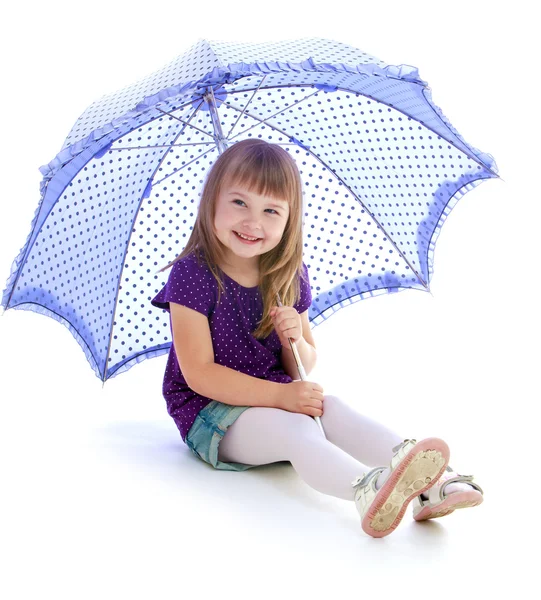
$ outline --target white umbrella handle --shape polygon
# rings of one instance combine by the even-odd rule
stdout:
[[[288,338],[295,360],[300,376],[301,380],[305,381],[307,378],[305,371],[300,359],[296,345],[292,339],[293,338]],[[318,424],[324,436],[325,434],[321,421],[320,417],[316,416],[312,418],[314,418]],[[283,306],[281,302],[278,292],[276,295],[278,306],[281,307]]]

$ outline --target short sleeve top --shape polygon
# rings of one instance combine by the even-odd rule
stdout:
[[[249,288],[242,286],[224,273],[223,281],[225,289],[218,304],[218,283],[203,259],[199,265],[192,252],[172,265],[167,283],[151,301],[152,305],[170,312],[169,302],[178,303],[204,314],[208,320],[216,363],[258,378],[281,383],[290,383],[293,379],[284,371],[281,361],[281,343],[274,329],[265,339],[258,340],[250,333],[255,330],[263,314],[263,300],[258,286]],[[162,389],[168,412],[175,422],[184,441],[198,414],[212,399],[199,395],[188,386],[179,366],[174,346],[171,344],[164,376]],[[303,262],[304,278],[300,276],[300,299],[294,306],[300,314],[309,309],[312,299],[307,267]]]

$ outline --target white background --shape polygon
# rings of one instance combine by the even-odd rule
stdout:
[[[190,454],[166,411],[160,388],[167,356],[144,362],[101,386],[71,333],[57,321],[28,311],[8,310],[0,320],[0,443],[3,486],[0,542],[4,551],[0,592],[4,598],[139,598],[284,597],[362,597],[379,587],[381,597],[436,593],[443,598],[523,589],[534,580],[526,542],[539,542],[536,448],[533,437],[540,388],[533,372],[539,368],[539,198],[539,118],[533,84],[539,62],[538,33],[524,3],[464,2],[302,2],[144,3],[104,1],[82,4],[53,0],[3,9],[1,113],[3,117],[1,155],[0,283],[7,281],[12,263],[26,240],[39,199],[40,167],[54,158],[77,118],[92,102],[161,68],[199,39],[251,41],[323,37],[350,44],[389,63],[414,65],[432,89],[433,100],[469,144],[494,156],[503,180],[486,181],[462,198],[445,223],[436,247],[431,294],[413,291],[368,299],[342,310],[313,330],[320,362],[308,378],[409,438],[442,437],[451,446],[451,466],[460,473],[472,474],[485,491],[485,503],[424,524],[413,523],[410,508],[394,534],[378,541],[363,534],[354,504],[312,490],[288,464],[269,465],[243,473],[215,471]]]

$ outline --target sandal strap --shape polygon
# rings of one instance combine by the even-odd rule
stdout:
[[[404,446],[409,442],[413,442],[414,445],[415,443],[416,445],[417,441],[416,439],[405,439],[405,440],[393,448],[392,447],[392,452],[395,453],[397,452]]]
[[[378,466],[380,467],[375,467],[368,472],[363,474],[362,476],[359,476],[351,483],[352,487],[361,487],[365,485],[375,476],[380,474],[388,468],[384,466]],[[398,452],[407,444],[411,442],[414,446],[417,442],[417,439],[406,439],[392,449],[394,455],[393,460]],[[392,468],[392,460],[391,462],[391,470]]]
[[[434,502],[438,504],[446,499],[444,494],[446,486],[453,483],[466,483],[474,488],[484,495],[482,488],[478,484],[473,481],[473,475],[463,475],[457,474],[457,476],[447,480],[440,486],[435,485],[434,488],[439,488],[438,492],[439,496],[439,502],[436,502],[435,498],[424,500],[421,495],[417,496],[416,501],[420,504],[421,508]],[[453,472],[453,469],[448,466],[447,464],[446,471]],[[424,492],[429,497],[430,489]]]
[[[375,467],[365,474],[364,472],[362,476],[358,476],[352,483],[352,487],[362,486],[367,484],[371,478],[386,470],[387,467]]]
[[[484,495],[482,488],[478,484],[473,481],[473,475],[457,475],[457,477],[451,478],[443,483],[439,490],[439,494],[441,501],[445,501],[444,492],[445,488],[450,484],[455,483],[466,483],[473,487],[483,495]]]
[[[368,472],[363,474],[362,476],[359,476],[351,483],[352,487],[361,486],[365,485],[369,482],[371,478],[379,474],[388,468],[384,466],[378,466],[380,467],[375,467]],[[392,449],[394,455],[407,444],[411,442],[414,446],[417,442],[417,439],[406,439]]]

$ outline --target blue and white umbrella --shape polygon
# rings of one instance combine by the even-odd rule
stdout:
[[[40,200],[27,241],[13,264],[2,299],[3,308],[27,309],[46,314],[67,326],[83,349],[98,378],[105,381],[144,359],[168,353],[171,343],[168,313],[159,314],[149,301],[165,285],[169,272],[156,272],[183,250],[195,221],[203,180],[213,162],[227,146],[252,136],[283,146],[295,160],[302,175],[304,196],[304,261],[310,270],[313,300],[308,315],[313,328],[338,310],[369,296],[409,289],[429,290],[435,245],[443,223],[458,200],[481,181],[499,176],[493,157],[467,144],[431,100],[430,89],[413,66],[391,66],[351,46],[323,38],[256,44],[201,40],[163,69],[92,104],[76,122],[57,157],[41,168]]]

